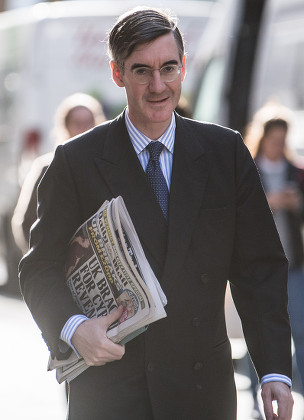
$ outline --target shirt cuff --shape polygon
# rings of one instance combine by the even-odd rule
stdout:
[[[89,319],[89,318],[84,315],[74,315],[68,319],[63,328],[60,335],[60,339],[71,347],[78,357],[80,357],[80,356],[74,347],[71,342],[73,335],[80,324]]]
[[[265,383],[272,382],[281,382],[286,383],[291,389],[292,385],[292,382],[290,378],[284,375],[280,374],[268,374],[264,376],[263,376],[261,380],[261,388]]]

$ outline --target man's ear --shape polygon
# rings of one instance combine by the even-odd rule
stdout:
[[[121,76],[122,76],[121,69],[118,64],[113,61],[111,61],[110,64],[112,72],[112,77],[114,82],[120,87],[124,87],[124,83]]]
[[[184,80],[186,76],[186,56],[185,54],[182,61],[181,76],[181,81],[185,81]]]

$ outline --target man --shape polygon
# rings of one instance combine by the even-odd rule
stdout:
[[[287,263],[254,164],[239,134],[226,128],[185,119],[174,113],[181,91],[181,85],[186,73],[186,62],[182,37],[173,20],[158,10],[140,9],[126,14],[116,23],[109,36],[112,76],[115,83],[126,90],[128,108],[117,118],[94,129],[57,149],[55,157],[39,188],[38,222],[32,230],[31,251],[22,261],[20,269],[21,287],[26,301],[53,356],[64,358],[67,342],[92,366],[70,383],[69,420],[130,419],[234,420],[236,416],[236,397],[230,346],[226,330],[224,314],[224,298],[227,280],[231,282],[233,295],[241,318],[249,350],[263,385],[262,392],[267,419],[273,419],[272,400],[277,400],[279,407],[279,419],[291,419],[292,406],[291,383],[290,329],[286,307],[287,303],[286,287]],[[80,314],[65,284],[63,269],[68,241],[78,226],[94,213],[104,201],[119,195],[123,197],[149,261],[167,296],[166,318],[149,326],[148,330],[123,347],[110,341],[106,335],[107,327],[121,316],[121,308],[104,318],[88,320]],[[165,196],[157,197],[149,182],[150,158],[154,160],[154,170],[158,162],[150,147],[157,140],[165,146],[160,155],[161,173],[156,174],[162,185],[157,191],[166,194],[166,188],[170,191],[168,208]]]

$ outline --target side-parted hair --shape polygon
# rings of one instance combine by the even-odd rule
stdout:
[[[136,8],[120,16],[109,34],[108,41],[108,54],[111,60],[115,62],[123,69],[125,60],[129,57],[137,46],[142,44],[151,42],[161,36],[172,32],[176,41],[178,48],[180,60],[182,62],[185,51],[183,36],[177,26],[177,19],[169,14],[169,12],[158,9],[140,7],[142,8]]]

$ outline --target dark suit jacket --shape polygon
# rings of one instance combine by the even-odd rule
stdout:
[[[102,125],[58,148],[55,157],[39,187],[39,222],[32,231],[31,250],[21,263],[21,287],[26,301],[52,354],[59,356],[58,340],[62,327],[69,317],[79,312],[64,282],[63,267],[67,244],[77,227],[96,211],[105,200],[121,195],[124,199],[148,259],[168,298],[167,317],[150,326],[146,332],[126,345],[126,353],[122,359],[99,368],[91,368],[71,382],[70,419],[143,419],[150,418],[145,410],[151,403],[154,419],[226,419],[235,419],[235,395],[230,346],[227,336],[224,315],[224,298],[227,280],[231,282],[233,296],[243,323],[244,333],[259,376],[271,373],[279,373],[291,376],[290,339],[286,294],[287,264],[254,164],[238,133],[220,126],[192,121],[176,116],[177,123],[169,207],[168,227],[130,141],[122,115],[116,119]]]

